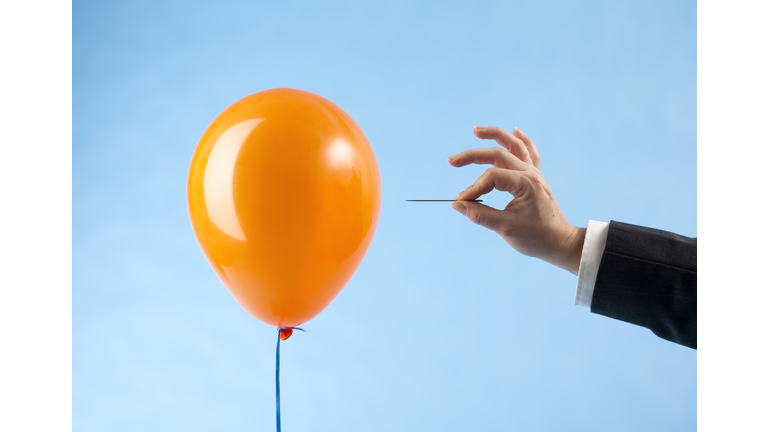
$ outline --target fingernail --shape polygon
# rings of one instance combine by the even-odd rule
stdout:
[[[521,133],[524,133],[517,127],[514,128]]]
[[[474,126],[474,129],[480,131],[484,130],[485,129],[487,128],[484,126]]]
[[[457,202],[452,203],[452,208],[459,212],[463,215],[467,215],[467,210],[466,206],[462,203],[457,201]]]
[[[460,200],[462,196],[465,193],[463,192],[460,193],[455,196],[455,199]]]
[[[454,155],[447,158],[447,159],[449,162],[453,160],[456,156]]]

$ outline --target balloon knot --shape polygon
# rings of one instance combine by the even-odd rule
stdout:
[[[298,327],[278,327],[278,330],[280,334],[280,339],[282,340],[286,340],[291,337],[292,334],[294,329],[299,330],[303,332],[305,332],[306,331]]]

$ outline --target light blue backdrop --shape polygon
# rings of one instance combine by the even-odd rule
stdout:
[[[334,101],[356,119],[374,147],[381,168],[383,188],[382,212],[376,236],[360,269],[335,301],[282,346],[283,429],[289,431],[498,430],[680,431],[696,429],[696,351],[656,338],[649,330],[599,316],[573,304],[576,276],[517,253],[495,234],[473,224],[446,204],[409,204],[404,199],[451,198],[483,172],[485,167],[450,168],[445,157],[468,148],[491,145],[474,138],[472,125],[518,126],[534,139],[542,155],[542,170],[568,220],[585,227],[589,219],[635,223],[696,237],[696,5],[695,1],[577,2],[320,2],[292,0],[283,2],[193,1],[74,2],[73,257],[73,412],[75,431],[273,431],[275,330],[247,315],[222,286],[200,252],[188,219],[185,193],[187,172],[193,149],[208,123],[229,104],[250,93],[274,87],[304,88]],[[496,191],[485,199],[502,207],[510,196]]]

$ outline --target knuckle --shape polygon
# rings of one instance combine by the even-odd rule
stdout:
[[[480,176],[479,180],[483,182],[493,181],[492,180],[493,175],[495,168],[496,170],[495,166],[490,168],[486,169],[484,173]]]
[[[532,189],[536,191],[543,190],[546,185],[546,183],[540,173],[533,171],[528,171],[526,175],[527,180]]]
[[[514,238],[516,234],[514,227],[509,225],[506,225],[500,228],[499,227],[498,233],[503,237]]]
[[[524,148],[524,144],[522,147],[519,142],[512,140],[509,145],[509,151],[517,157],[523,159],[526,153],[526,152]]]
[[[480,225],[484,225],[485,221],[485,215],[477,211],[469,211],[467,217],[474,223]]]
[[[514,139],[515,146],[522,155],[528,154],[528,150],[523,141],[519,139]]]
[[[518,250],[518,252],[525,256],[532,257],[530,256],[534,256],[534,250],[531,248],[527,246],[520,246]]]
[[[496,176],[497,178],[498,172],[502,169],[494,167],[491,167],[486,170],[482,176],[483,180],[488,184],[494,185],[495,181]]]

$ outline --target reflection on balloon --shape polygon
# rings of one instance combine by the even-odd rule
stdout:
[[[354,151],[346,141],[338,139],[331,143],[328,149],[328,155],[330,164],[340,166],[349,166],[353,163]]]
[[[236,239],[245,241],[246,239],[238,220],[235,208],[232,184],[234,173],[235,162],[241,147],[248,135],[263,119],[253,119],[241,122],[222,133],[210,153],[204,176],[204,190],[205,202],[210,220],[223,231]]]

